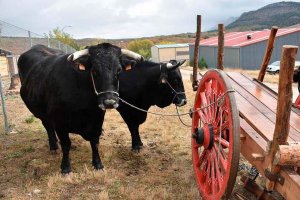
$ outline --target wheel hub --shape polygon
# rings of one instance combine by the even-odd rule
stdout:
[[[194,132],[193,137],[196,141],[198,143],[196,144],[203,145],[205,149],[211,149],[213,146],[214,141],[214,137],[213,126],[210,124],[204,124],[204,126],[203,127],[198,129],[197,127],[195,130],[195,134]]]

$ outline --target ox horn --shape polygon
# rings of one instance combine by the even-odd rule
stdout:
[[[181,60],[178,62],[175,60],[171,60],[171,62],[168,62],[166,66],[168,70],[169,69],[174,69],[180,66],[185,63],[186,60]]]
[[[141,55],[126,49],[121,49],[121,52],[122,54],[132,58],[139,61],[143,61],[144,59],[142,55],[141,57]]]
[[[87,49],[82,49],[84,50],[77,51],[69,55],[67,59],[68,61],[72,61],[76,60],[81,57],[85,55],[89,55],[89,50]]]

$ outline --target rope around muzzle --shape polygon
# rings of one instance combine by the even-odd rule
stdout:
[[[94,79],[91,71],[91,78],[95,94],[98,96],[102,94],[108,93],[112,93],[117,95],[119,98],[119,93],[118,92],[107,90],[109,91],[98,92],[95,85]],[[119,84],[119,82],[117,83]],[[118,86],[119,89],[119,85]]]
[[[235,92],[235,90],[231,89],[229,89],[219,97],[216,101],[211,103],[206,106],[199,108],[190,111],[185,113],[179,113],[179,112],[176,114],[168,114],[149,111],[138,107],[126,101],[120,97],[118,97],[119,100],[131,107],[142,112],[149,113],[154,115],[163,116],[180,116],[189,115],[193,113],[197,112],[201,110],[203,110],[219,102],[224,100],[225,95],[228,93]]]

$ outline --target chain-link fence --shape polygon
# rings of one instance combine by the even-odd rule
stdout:
[[[66,53],[71,53],[77,51],[70,46],[60,42],[60,41],[50,38],[46,35],[40,35],[13,25],[7,23],[0,20],[0,98],[0,104],[3,106],[0,106],[0,133],[5,132],[9,132],[10,130],[9,120],[7,116],[6,108],[5,103],[5,99],[8,97],[5,95],[6,91],[19,91],[19,78],[18,73],[17,62],[19,55],[26,51],[33,46],[37,44],[42,44],[49,47],[62,50]],[[8,84],[10,79],[10,88],[2,87],[4,83]],[[3,118],[3,123],[2,120],[2,116]]]
[[[75,49],[70,46],[63,43],[55,39],[47,37],[47,35],[40,35],[13,25],[7,23],[0,20],[0,56],[1,54],[8,55],[6,54],[15,55],[19,55],[34,45],[38,44],[42,44],[47,46],[53,48],[59,49],[67,53],[71,53],[75,51]]]

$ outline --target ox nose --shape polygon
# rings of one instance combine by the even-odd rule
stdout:
[[[180,103],[176,105],[180,107],[181,106],[182,106],[186,105],[187,101],[186,99],[181,99]]]
[[[107,108],[117,108],[119,106],[116,100],[112,99],[108,99],[104,100],[104,106]]]

